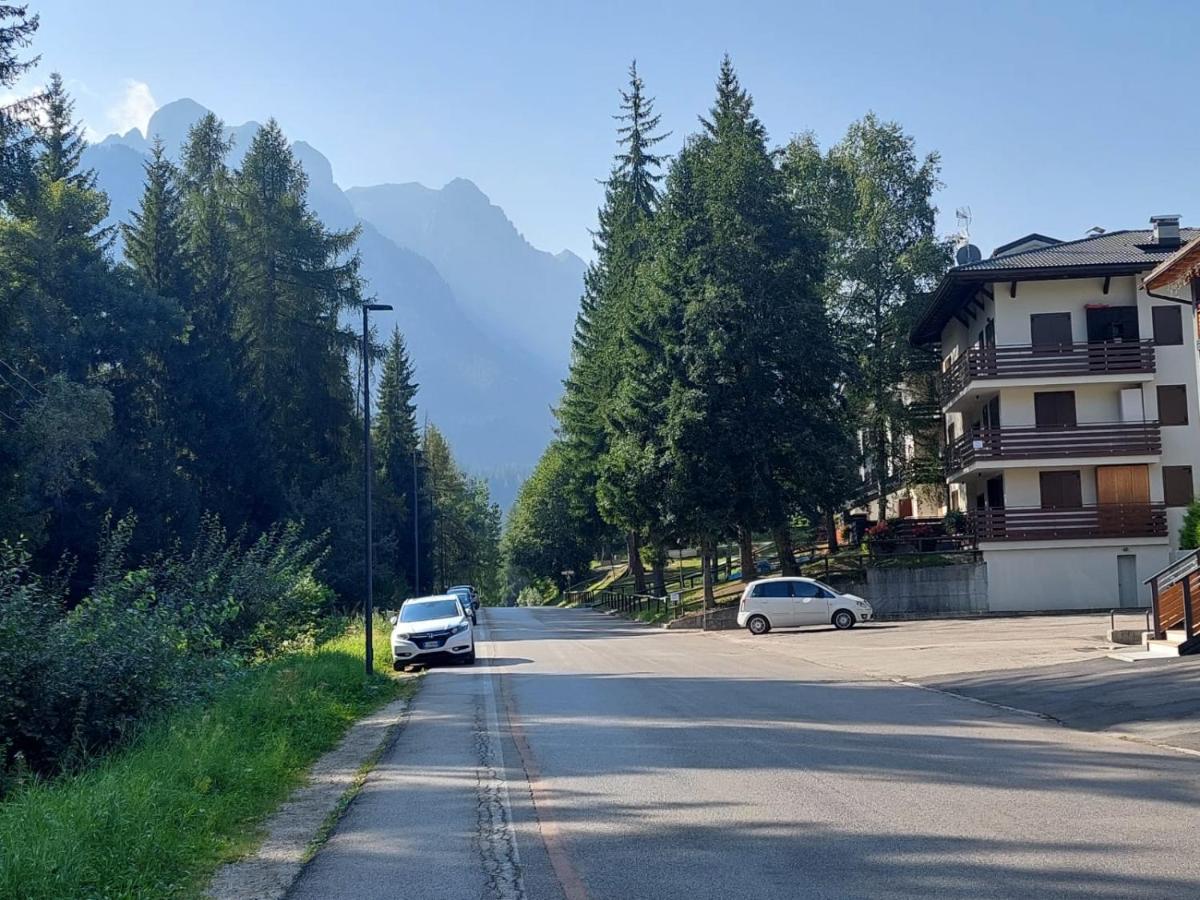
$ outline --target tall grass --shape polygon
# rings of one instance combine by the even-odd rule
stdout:
[[[253,848],[260,823],[289,793],[320,754],[334,746],[352,722],[412,687],[413,680],[381,673],[368,680],[363,673],[362,630],[354,627],[313,650],[301,651],[249,668],[220,689],[210,702],[173,709],[130,744],[79,775],[26,785],[0,804],[0,898],[186,897],[199,895],[216,866]],[[374,641],[386,658],[388,628],[380,623]]]

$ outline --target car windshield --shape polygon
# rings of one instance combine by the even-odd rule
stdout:
[[[461,614],[458,602],[452,599],[442,599],[417,603],[405,604],[400,611],[399,621],[408,623],[453,617]]]

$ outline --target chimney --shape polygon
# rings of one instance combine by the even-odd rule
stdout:
[[[1152,244],[1164,247],[1179,247],[1181,242],[1179,223],[1180,215],[1157,215],[1150,218],[1152,229]]]

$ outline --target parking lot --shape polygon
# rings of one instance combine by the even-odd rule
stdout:
[[[1054,615],[1002,618],[945,619],[872,623],[841,632],[829,627],[774,631],[758,638],[744,631],[724,632],[724,637],[834,668],[863,673],[877,677],[919,680],[951,674],[1031,668],[1105,657],[1111,646],[1105,639],[1111,622],[1108,615]],[[1143,613],[1117,615],[1117,627],[1143,628]]]

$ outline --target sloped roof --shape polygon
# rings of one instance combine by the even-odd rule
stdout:
[[[945,324],[983,283],[991,281],[1025,281],[1135,274],[1155,267],[1179,252],[1180,247],[1154,245],[1152,230],[1144,229],[1114,231],[1048,246],[997,256],[952,268],[943,276],[925,311],[912,328],[910,338],[915,344],[925,344],[937,341]],[[1182,227],[1179,234],[1185,246],[1190,246],[1200,234],[1200,229]]]
[[[1188,281],[1200,275],[1200,241],[1191,241],[1156,266],[1150,274],[1145,277],[1144,282],[1147,289],[1152,290],[1166,289],[1177,283]]]

